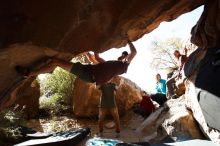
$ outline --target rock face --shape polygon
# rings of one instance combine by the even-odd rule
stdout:
[[[187,110],[185,105],[187,100],[186,100],[183,95],[181,98],[168,100],[168,102],[162,107],[158,109],[153,113],[137,128],[136,132],[144,137],[144,140],[149,141],[158,141],[164,139],[168,134],[175,141],[179,141],[193,139],[203,139],[204,137],[197,124],[193,117],[192,113],[188,110]]]
[[[192,36],[191,41],[199,47],[196,52],[190,56],[190,60],[188,64],[185,68],[185,72],[189,73],[186,88],[187,105],[192,111],[195,118],[199,124],[202,130],[206,137],[219,144],[220,142],[219,138],[220,136],[220,132],[207,126],[204,116],[198,102],[197,97],[195,90],[195,82],[198,72],[198,67],[200,62],[203,58],[207,50],[216,47],[220,47],[220,15],[219,10],[220,6],[220,2],[219,0],[215,0],[213,1],[208,1],[204,8],[204,11],[202,15],[196,25],[196,26],[193,27],[192,32]]]
[[[37,114],[38,116],[39,109],[39,105],[40,91],[40,87],[37,81],[32,79],[27,79],[29,80],[25,82],[24,86],[20,87],[16,93],[17,98],[15,102],[15,104],[19,105],[19,109],[24,108],[24,113],[28,119],[32,118],[36,118]]]
[[[198,67],[200,62],[203,58],[206,53],[207,49],[198,49],[197,51],[190,55],[190,62],[187,64],[185,72],[186,71],[192,73],[190,74],[189,75],[186,84],[186,92],[185,96],[187,100],[186,102],[186,106],[192,110],[194,118],[195,118],[199,125],[202,131],[207,138],[210,139],[216,143],[220,144],[220,138],[219,140],[220,134],[220,132],[219,131],[209,127],[206,122],[200,106],[198,100],[195,87],[195,82],[198,72]]]
[[[187,106],[192,110],[194,118],[195,118],[199,125],[201,129],[201,130],[208,139],[210,139],[216,143],[220,144],[220,138],[219,140],[220,134],[220,132],[219,131],[212,128],[207,125],[207,122],[206,122],[200,106],[198,102],[197,97],[195,91],[195,86],[192,81],[191,83],[189,80],[187,87],[188,85],[188,91],[186,95],[187,99]]]
[[[118,48],[123,46],[127,43],[126,33],[131,40],[135,40],[150,32],[158,26],[163,21],[170,21],[182,14],[190,11],[205,3],[208,0],[182,0],[178,1],[174,0],[167,1],[159,0],[161,1],[149,0],[148,1],[142,0],[138,1],[134,0],[129,1],[125,0],[116,1],[112,0],[105,1],[99,0],[62,0],[64,1],[56,0],[39,1],[31,0],[21,0],[17,1],[9,0],[0,2],[0,16],[1,24],[0,41],[1,47],[11,44],[21,42],[27,42],[31,41],[33,44],[70,52],[76,54],[84,51],[93,50],[101,52],[114,47]]]
[[[27,78],[29,79],[25,79],[12,93],[9,99],[5,102],[4,107],[9,107],[13,104],[15,105],[16,109],[16,110],[23,111],[24,115],[24,117],[28,119],[33,118],[34,118],[38,115],[39,109],[40,88],[40,87],[38,83],[35,79],[36,78]]]
[[[202,15],[196,25],[193,27],[192,32],[192,37],[191,39],[192,43],[196,44],[199,48],[206,48],[219,47],[220,45],[220,5],[220,1],[218,0],[214,0],[212,1],[208,1],[204,8],[204,11]]]
[[[47,48],[40,47],[27,43],[25,44],[16,44],[9,47],[5,50],[2,50],[0,54],[0,62],[1,60],[0,69],[1,67],[0,76],[0,111],[7,100],[8,100],[7,97],[9,97],[11,92],[24,80],[23,75],[20,74],[16,72],[16,66],[19,65],[26,67],[29,66],[34,65],[34,64],[39,67],[40,66],[44,64],[48,57],[56,56],[59,58],[69,59],[69,60],[73,57],[72,54],[64,53],[58,53],[57,51]]]
[[[100,92],[96,87],[94,84],[87,83],[79,79],[76,79],[74,86],[74,90],[73,97],[74,95],[73,106],[73,111],[76,116],[82,117],[97,116],[98,114],[98,107],[101,93]],[[119,88],[117,89],[116,96],[116,102],[119,110],[119,114],[123,114],[124,113],[133,106],[134,103],[136,103],[140,102],[142,98],[140,94],[140,88],[138,87],[133,83],[127,79],[120,77],[115,77],[113,81]]]

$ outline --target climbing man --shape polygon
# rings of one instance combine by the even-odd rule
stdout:
[[[94,83],[98,85],[105,83],[111,79],[113,77],[127,72],[127,69],[129,65],[137,53],[135,48],[131,41],[127,41],[130,49],[130,54],[126,53],[128,52],[123,52],[121,56],[116,60],[106,61],[99,56],[99,54],[95,53],[95,58],[93,58],[88,54],[88,58],[93,62],[97,62],[94,64],[82,64],[78,62],[76,63],[69,62],[55,58],[52,58],[50,62],[44,66],[36,70],[33,70],[28,73],[27,77],[37,76],[38,74],[47,73],[52,71],[58,66],[64,69],[77,76],[81,79],[87,82]]]

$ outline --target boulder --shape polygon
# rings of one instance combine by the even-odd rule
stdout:
[[[37,114],[38,116],[39,108],[40,89],[40,87],[38,83],[35,79],[36,78],[28,78],[24,80],[23,80],[21,84],[15,89],[13,91],[8,100],[5,102],[4,107],[10,107],[13,105],[15,105],[15,110],[22,111],[24,116],[24,118],[28,119],[32,118],[36,118]]]
[[[196,25],[192,28],[191,32],[192,36],[191,38],[191,42],[198,46],[200,48],[205,48],[220,47],[220,24],[220,0],[215,0],[211,1],[207,1],[207,2],[205,5],[204,10],[201,16]]]
[[[16,70],[16,66],[31,67],[31,66],[35,67],[39,67],[45,64],[47,60],[51,57],[55,56],[61,59],[68,60],[72,60],[70,59],[74,56],[72,54],[68,53],[57,53],[59,52],[52,49],[37,46],[30,43],[26,43],[24,44],[17,44],[9,46],[6,50],[1,51],[0,56],[0,62],[1,60],[0,69],[1,67],[0,76],[0,111],[1,111],[6,101],[9,100],[10,94],[24,79],[22,74],[19,74]]]
[[[200,63],[207,51],[207,49],[203,49],[199,48],[193,53],[189,56],[189,60],[185,66],[185,69],[184,69],[187,74],[186,89],[185,98],[186,96],[186,105],[192,112],[194,117],[198,123],[201,130],[207,138],[212,140],[214,142],[220,144],[220,138],[219,140],[220,135],[220,131],[219,131],[208,126],[203,114],[203,113],[199,104],[197,96],[196,91],[195,83],[198,72],[199,71]]]
[[[97,89],[95,84],[89,83],[87,83],[77,78],[74,84],[73,103],[73,111],[76,116],[82,117],[97,116],[98,114],[98,108],[101,92]],[[115,77],[113,80],[119,87],[117,91],[116,92],[116,101],[119,111],[120,116],[133,106],[134,103],[136,103],[140,102],[142,98],[140,92],[141,90],[137,85],[133,83],[129,80],[125,78],[121,77]]]
[[[195,92],[195,86],[192,82],[188,82],[187,84],[188,92],[186,93],[187,101],[187,107],[191,109],[194,117],[198,123],[199,126],[204,135],[208,138],[206,139],[210,139],[214,142],[220,144],[220,138],[219,140],[220,135],[220,131],[214,129],[208,126],[203,114],[200,106],[198,102],[197,96]]]
[[[204,137],[197,124],[196,120],[194,120],[192,112],[187,109],[186,106],[186,100],[184,96],[179,97],[181,98],[175,99],[171,99],[166,102],[164,106],[158,109],[147,118],[136,130],[137,134],[141,135],[145,141],[160,141],[167,137],[167,136],[171,137],[174,141],[180,141],[194,139],[203,139]]]
[[[43,46],[59,50],[70,52],[74,54],[78,54],[85,51],[92,50],[99,52],[105,51],[111,48],[120,48],[126,45],[127,41],[127,35],[132,40],[136,40],[140,38],[145,34],[150,32],[159,26],[160,23],[164,21],[169,21],[173,20],[182,14],[190,11],[206,3],[207,0],[182,0],[178,1],[174,0],[167,1],[159,0],[160,1],[150,0],[147,1],[143,0],[138,1],[134,0],[130,1],[124,0],[119,1],[111,0],[106,1],[100,0],[62,0],[64,1],[56,0],[39,1],[31,0],[22,0],[18,1],[9,0],[0,2],[0,18],[1,22],[0,29],[1,29],[0,36],[0,48],[4,47],[10,44],[26,42],[31,42],[36,45]]]

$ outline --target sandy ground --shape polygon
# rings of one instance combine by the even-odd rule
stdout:
[[[28,123],[28,127],[32,128],[38,131],[45,132],[50,132],[55,130],[66,130],[76,128],[83,128],[87,127],[91,128],[91,134],[84,140],[77,145],[80,146],[85,146],[86,141],[91,138],[97,137],[104,138],[115,139],[120,140],[124,142],[137,142],[141,141],[142,138],[135,133],[135,129],[145,120],[142,117],[136,114],[131,111],[130,110],[127,114],[122,117],[120,117],[121,131],[119,134],[115,132],[115,127],[109,128],[105,127],[108,126],[106,125],[111,126],[112,122],[111,118],[105,120],[105,124],[104,131],[102,135],[99,134],[98,123],[98,119],[96,118],[80,119],[72,117],[63,116],[51,119],[30,120]]]

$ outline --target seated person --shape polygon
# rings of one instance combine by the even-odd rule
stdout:
[[[155,107],[152,101],[151,102],[151,97],[147,95],[148,94],[144,91],[142,91],[142,100],[139,105],[133,107],[133,111],[137,114],[140,114],[143,118],[147,118],[151,113],[155,111],[156,108]]]
[[[157,80],[156,85],[156,94],[152,94],[151,97],[152,100],[156,102],[161,106],[167,101],[166,94],[166,80],[162,79],[161,80],[161,75],[158,73],[156,76],[156,82]]]

